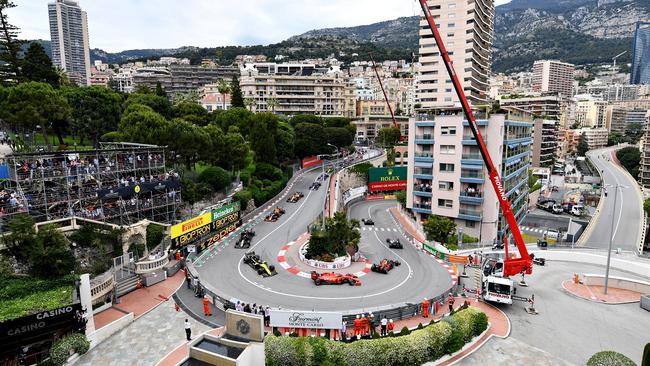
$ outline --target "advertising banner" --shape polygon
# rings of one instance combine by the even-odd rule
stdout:
[[[184,234],[186,234],[211,223],[212,221],[212,213],[210,212],[193,218],[172,226],[170,232],[170,238],[174,239]]]
[[[318,157],[314,156],[310,157],[307,157],[302,160],[302,168],[305,169],[316,165],[320,165],[322,162]]]
[[[407,186],[407,167],[386,167],[384,168],[371,168],[369,171],[369,182],[368,187],[370,192],[404,190]]]
[[[191,219],[176,225],[172,226],[170,233],[173,247],[185,246],[205,237],[218,232],[222,233],[226,229],[231,230],[223,236],[233,231],[241,225],[240,212],[241,207],[239,201],[237,201]],[[205,248],[206,244],[200,247]]]
[[[271,327],[302,328],[325,329],[340,329],[342,325],[342,313],[326,312],[318,312],[296,311],[280,310],[270,309],[270,323]]]

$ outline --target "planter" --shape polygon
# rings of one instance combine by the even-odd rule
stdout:
[[[347,254],[341,257],[337,257],[333,262],[327,262],[319,261],[311,259],[307,259],[305,256],[309,242],[307,242],[300,247],[299,252],[300,259],[302,263],[307,265],[316,269],[322,269],[331,270],[342,269],[350,267],[352,262],[351,257]]]

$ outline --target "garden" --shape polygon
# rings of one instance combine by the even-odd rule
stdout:
[[[398,334],[394,334],[381,338],[377,334],[371,339],[339,342],[317,337],[283,337],[278,333],[265,337],[266,364],[270,366],[314,366],[318,365],[337,366],[384,366],[419,365],[457,352],[467,343],[471,342],[473,338],[483,333],[488,328],[488,320],[486,315],[476,308],[466,307],[437,322],[432,321],[428,326],[419,325],[417,330],[409,331],[406,327]]]
[[[336,212],[333,218],[326,218],[324,227],[320,226],[314,226],[312,230],[308,248],[305,257],[311,259],[327,262],[332,262],[336,258],[344,256],[348,254],[352,256],[358,251],[358,244],[361,236],[358,229],[360,224],[357,220],[348,220],[344,212]]]

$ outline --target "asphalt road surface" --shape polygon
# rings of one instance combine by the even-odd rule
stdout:
[[[637,182],[625,173],[624,169],[611,161],[611,153],[619,147],[612,147],[588,152],[596,167],[601,170],[604,184],[608,192],[596,224],[592,232],[585,242],[585,246],[596,248],[607,248],[609,244],[609,239],[613,234],[613,242],[612,247],[630,251],[635,250],[640,239],[640,228],[642,220],[642,211],[640,203],[641,198],[638,193]],[[618,188],[616,208],[614,204],[616,185],[623,186]],[[614,216],[614,223],[612,227],[612,216]]]
[[[650,317],[647,311],[640,308],[638,303],[619,305],[608,305],[577,298],[565,292],[561,285],[563,281],[571,279],[573,273],[604,273],[604,267],[576,263],[547,261],[546,267],[535,266],[533,275],[525,278],[530,287],[525,288],[519,287],[516,295],[527,297],[535,293],[535,307],[539,315],[530,315],[525,312],[523,302],[516,302],[512,305],[496,305],[508,315],[512,326],[510,338],[519,342],[521,348],[500,339],[492,339],[474,355],[468,357],[459,365],[468,365],[481,364],[485,353],[489,354],[491,363],[496,364],[561,364],[542,359],[537,362],[530,360],[530,354],[536,348],[544,351],[556,358],[577,365],[584,365],[591,355],[602,350],[613,350],[624,354],[640,365],[644,345],[649,341]],[[648,281],[648,279],[628,273],[612,269],[611,275]],[[501,356],[492,351],[501,348]],[[514,276],[513,280],[519,281],[519,276]],[[537,353],[540,357],[544,357],[544,353]]]
[[[321,172],[313,172],[303,175],[295,184],[292,191],[302,191],[306,196],[297,203],[280,202],[286,212],[276,223],[259,222],[253,227],[256,232],[250,250],[254,251],[270,264],[275,265],[278,275],[264,278],[242,262],[245,250],[235,249],[231,243],[196,267],[202,281],[210,289],[224,298],[240,300],[244,302],[298,310],[340,311],[346,313],[357,313],[361,311],[370,311],[394,304],[398,306],[411,302],[421,302],[423,298],[441,294],[451,286],[451,279],[446,269],[430,257],[417,251],[397,230],[397,225],[387,210],[396,205],[396,201],[372,201],[359,203],[350,209],[350,218],[372,218],[375,222],[375,231],[365,227],[361,232],[360,252],[375,263],[384,258],[401,260],[402,264],[387,274],[369,273],[361,278],[362,286],[334,285],[315,286],[312,280],[291,274],[278,265],[277,256],[282,247],[305,233],[309,224],[319,216],[325,201],[326,183],[317,191],[311,191],[307,188]],[[387,238],[399,238],[404,245],[404,249],[394,251],[388,248],[386,242]]]

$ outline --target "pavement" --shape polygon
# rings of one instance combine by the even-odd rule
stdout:
[[[625,146],[617,146],[588,152],[595,166],[600,170],[604,185],[607,189],[608,193],[607,197],[603,197],[604,201],[599,215],[594,218],[596,221],[591,232],[585,240],[585,246],[595,248],[607,248],[609,244],[609,238],[613,236],[613,248],[621,248],[625,250],[636,250],[640,237],[640,228],[643,218],[642,205],[637,182],[620,166],[616,164],[612,156],[616,150]],[[624,186],[618,189],[618,197],[615,197],[616,185]]]
[[[589,286],[582,283],[575,283],[571,280],[567,280],[562,283],[562,287],[569,293],[577,297],[587,300],[611,305],[639,302],[642,294],[638,292],[629,290],[609,287],[606,295],[604,291],[604,286],[597,286],[593,285]]]

